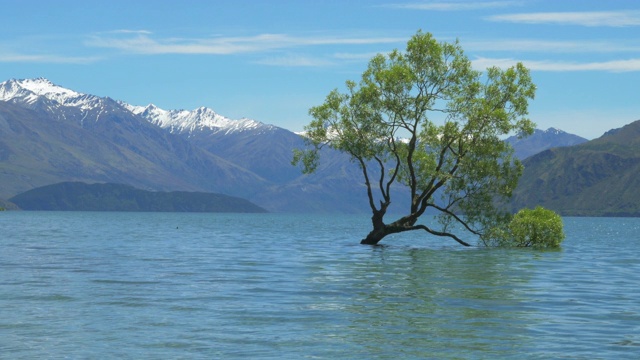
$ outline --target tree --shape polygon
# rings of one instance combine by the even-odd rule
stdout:
[[[515,214],[505,229],[495,229],[493,233],[488,237],[488,241],[494,245],[506,247],[530,247],[542,249],[547,248],[558,248],[565,237],[563,226],[562,218],[553,211],[539,206],[534,209],[522,209]]]
[[[511,196],[522,170],[522,165],[513,156],[513,149],[499,137],[515,132],[523,136],[533,133],[533,123],[526,118],[529,99],[533,99],[535,91],[529,72],[521,63],[504,71],[494,66],[484,73],[473,70],[458,41],[453,43],[437,42],[430,34],[419,31],[408,41],[405,53],[395,50],[386,55],[380,54],[372,58],[359,83],[347,80],[345,93],[331,90],[323,104],[309,109],[312,120],[305,128],[308,148],[294,151],[293,164],[301,164],[305,173],[313,172],[318,166],[320,149],[326,145],[348,154],[362,171],[372,215],[372,230],[361,243],[375,245],[387,235],[414,230],[423,230],[433,235],[449,237],[466,246],[455,227],[478,236],[500,224],[506,223],[510,217],[496,203]],[[389,223],[384,221],[393,195],[398,191],[398,184],[408,189],[410,200],[405,215]],[[417,223],[427,210],[434,210],[439,214],[433,224]]]

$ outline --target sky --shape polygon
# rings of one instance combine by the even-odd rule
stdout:
[[[308,113],[310,107],[322,104],[327,94],[335,88],[343,90],[346,79],[358,81],[368,62],[375,54],[405,49],[407,40],[419,30],[432,33],[437,40],[448,42],[458,40],[476,69],[483,70],[490,66],[508,67],[520,61],[529,68],[537,88],[536,98],[530,104],[530,117],[541,130],[553,127],[590,139],[640,119],[640,1],[564,0],[487,0],[483,1],[443,0],[348,0],[263,0],[99,1],[95,0],[19,1],[0,0],[0,81],[44,77],[56,84],[79,92],[109,97],[135,105],[153,104],[164,109],[194,109],[203,105],[231,119],[249,118],[299,132],[311,119]]]

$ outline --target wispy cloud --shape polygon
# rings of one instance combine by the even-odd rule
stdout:
[[[144,34],[148,35],[152,34],[152,32],[147,30],[126,29],[117,29],[119,30],[114,30],[106,32],[106,33],[117,34]]]
[[[371,59],[379,53],[373,52],[367,52],[365,53],[335,53],[333,56],[334,58],[342,60],[347,60],[358,61],[367,60],[367,61]],[[382,52],[380,53],[384,53],[386,52]]]
[[[36,55],[22,54],[8,53],[4,54],[0,53],[0,63],[44,63],[67,64],[89,64],[101,60],[101,57],[76,57],[70,56],[48,55]]]
[[[365,52],[361,53],[336,53],[323,57],[311,56],[291,55],[265,58],[260,60],[254,62],[258,64],[277,66],[287,66],[310,67],[334,66],[346,62],[367,62],[379,53],[376,52]]]
[[[466,51],[492,51],[515,52],[531,52],[554,53],[605,53],[628,52],[640,52],[640,41],[632,44],[624,43],[615,40],[609,41],[566,41],[546,40],[524,39],[491,39],[493,40],[474,41],[464,42],[463,45]]]
[[[298,55],[288,55],[290,56],[268,57],[254,62],[262,65],[276,66],[295,67],[322,67],[335,65],[335,63],[329,60],[321,58]]]
[[[118,49],[127,53],[148,54],[198,54],[225,55],[245,53],[256,53],[274,50],[305,46],[336,45],[359,45],[389,43],[399,43],[407,40],[403,38],[387,37],[341,37],[335,36],[299,37],[282,34],[264,34],[242,37],[225,37],[219,36],[207,38],[154,38],[151,33],[140,31],[136,32],[105,33],[92,36],[85,43],[89,46]]]
[[[617,27],[640,26],[640,11],[601,11],[597,12],[547,12],[525,13],[497,15],[490,16],[485,18],[487,20],[497,22],[526,23],[524,24],[551,24],[574,25],[593,27]]]
[[[466,11],[486,9],[501,8],[522,5],[523,1],[516,1],[504,0],[502,1],[449,1],[427,2],[399,3],[382,5],[385,7],[400,9],[419,10],[442,11]]]
[[[632,59],[597,62],[586,62],[586,63],[562,61],[536,60],[519,60],[511,58],[489,58],[479,57],[472,62],[475,69],[483,70],[489,67],[496,66],[502,68],[506,68],[514,65],[520,61],[527,67],[533,71],[561,72],[576,71],[592,71],[615,72],[631,72],[640,71],[640,58]]]

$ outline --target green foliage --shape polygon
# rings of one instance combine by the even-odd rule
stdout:
[[[346,81],[346,92],[331,91],[322,105],[311,108],[309,112],[313,119],[305,128],[309,148],[295,152],[293,163],[302,165],[304,172],[311,172],[317,167],[319,150],[327,146],[349,154],[362,170],[372,211],[375,215],[374,228],[385,226],[380,220],[391,202],[393,192],[399,183],[410,190],[407,215],[388,226],[396,232],[421,228],[433,234],[457,238],[448,231],[448,223],[457,222],[473,234],[479,234],[505,220],[504,213],[495,206],[496,201],[510,197],[522,172],[522,166],[513,156],[513,149],[500,138],[511,133],[532,134],[534,125],[526,116],[529,100],[534,98],[535,88],[528,71],[521,63],[506,70],[495,67],[487,69],[486,73],[475,71],[458,42],[450,43],[436,41],[431,34],[418,31],[408,42],[404,53],[396,50],[386,55],[380,54],[372,58],[359,83]],[[440,212],[442,229],[413,225],[428,208]]]
[[[565,236],[563,229],[563,222],[561,216],[552,211],[539,206],[534,209],[523,209],[514,215],[506,228],[495,228],[490,235],[491,239],[488,239],[486,243],[498,246],[511,247],[555,248],[559,247]]]
[[[319,156],[317,151],[308,150],[293,149],[293,159],[291,163],[294,166],[299,163],[302,165],[303,173],[307,174],[315,172],[319,164]]]

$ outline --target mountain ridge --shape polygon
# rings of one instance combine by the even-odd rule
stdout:
[[[192,110],[164,110],[152,104],[145,106],[132,105],[122,101],[115,101],[116,103],[134,114],[139,115],[161,128],[169,128],[173,132],[192,132],[198,129],[205,129],[220,131],[241,131],[245,129],[253,129],[261,127],[270,128],[275,126],[244,118],[239,120],[233,120],[218,114],[210,108],[202,107]],[[106,101],[114,101],[110,98],[86,94],[62,87],[45,78],[37,78],[33,79],[11,79],[0,83],[0,100],[13,101],[19,100],[31,106],[43,97],[57,103],[62,106],[74,107],[84,110],[91,110],[99,107]]]
[[[0,177],[22,174],[39,174],[38,179],[23,181],[15,179],[4,186],[2,196],[23,191],[30,187],[36,187],[65,180],[76,180],[110,182],[128,182],[139,187],[158,190],[227,191],[239,195],[249,195],[236,186],[232,187],[228,185],[230,178],[247,187],[257,187],[262,181],[260,177],[217,156],[196,147],[181,137],[169,133],[132,113],[110,98],[104,98],[72,92],[61,91],[54,85],[54,91],[41,91],[46,94],[56,94],[50,98],[23,87],[20,92],[15,91],[16,82],[0,83],[0,89],[11,88],[13,92],[3,91],[0,103],[0,160],[4,160],[4,172],[0,166]],[[41,89],[52,84],[44,79],[38,79]],[[89,106],[73,99],[81,99],[100,106]]]
[[[84,94],[58,86],[44,78],[22,80],[11,79],[0,84],[0,197],[9,197],[35,187],[67,181],[122,183],[146,190],[171,191],[175,190],[213,192],[248,198],[271,212],[367,212],[368,206],[361,173],[347,155],[328,148],[323,149],[320,166],[315,174],[303,175],[298,168],[291,166],[292,149],[305,147],[303,137],[288,130],[249,119],[231,120],[206,107],[190,110],[163,110],[154,105],[136,106],[106,97]],[[537,147],[541,141],[544,147],[568,146],[558,138],[566,133],[555,128],[534,133],[530,140]],[[530,146],[521,141],[515,145],[516,151]],[[403,201],[398,198],[394,206]]]
[[[511,203],[512,209],[541,205],[568,216],[640,216],[640,151],[640,119],[618,129],[614,129],[596,139],[571,147],[549,149],[528,158],[524,162],[525,169]]]
[[[572,146],[587,142],[588,140],[579,136],[565,132],[565,131],[552,127],[551,127],[546,130],[536,129],[532,135],[522,138],[516,136],[512,136],[504,140],[514,148],[516,157],[522,160],[541,152],[550,148]]]
[[[272,125],[267,125],[254,120],[248,119],[233,120],[225,117],[206,107],[200,107],[193,110],[164,110],[152,104],[145,106],[135,106],[121,102],[121,104],[135,114],[141,116],[156,125],[173,133],[186,133],[191,134],[198,131],[224,132],[226,134],[232,132],[249,130],[263,127],[269,129],[275,127]]]
[[[0,87],[4,89],[0,103],[0,197],[6,198],[36,187],[66,181],[125,183],[142,189],[163,191],[176,190],[212,192],[254,199],[270,211],[287,212],[361,212],[365,199],[364,192],[354,191],[361,183],[350,175],[341,174],[343,181],[333,182],[322,175],[304,175],[296,168],[290,165],[292,146],[303,145],[302,138],[286,130],[268,125],[250,128],[242,127],[242,131],[213,131],[204,127],[201,131],[176,133],[160,127],[133,112],[114,100],[61,89],[46,79],[35,79],[42,86],[28,86],[15,91],[20,83],[29,80],[11,80],[3,82]],[[218,149],[233,148],[236,154],[221,151],[218,155],[196,144],[196,137]],[[332,163],[349,164],[349,159],[340,154],[331,158],[323,167],[330,168]],[[88,106],[74,98],[89,101],[100,106]],[[327,196],[327,192],[337,192],[337,196]],[[337,184],[330,189],[326,184]]]

